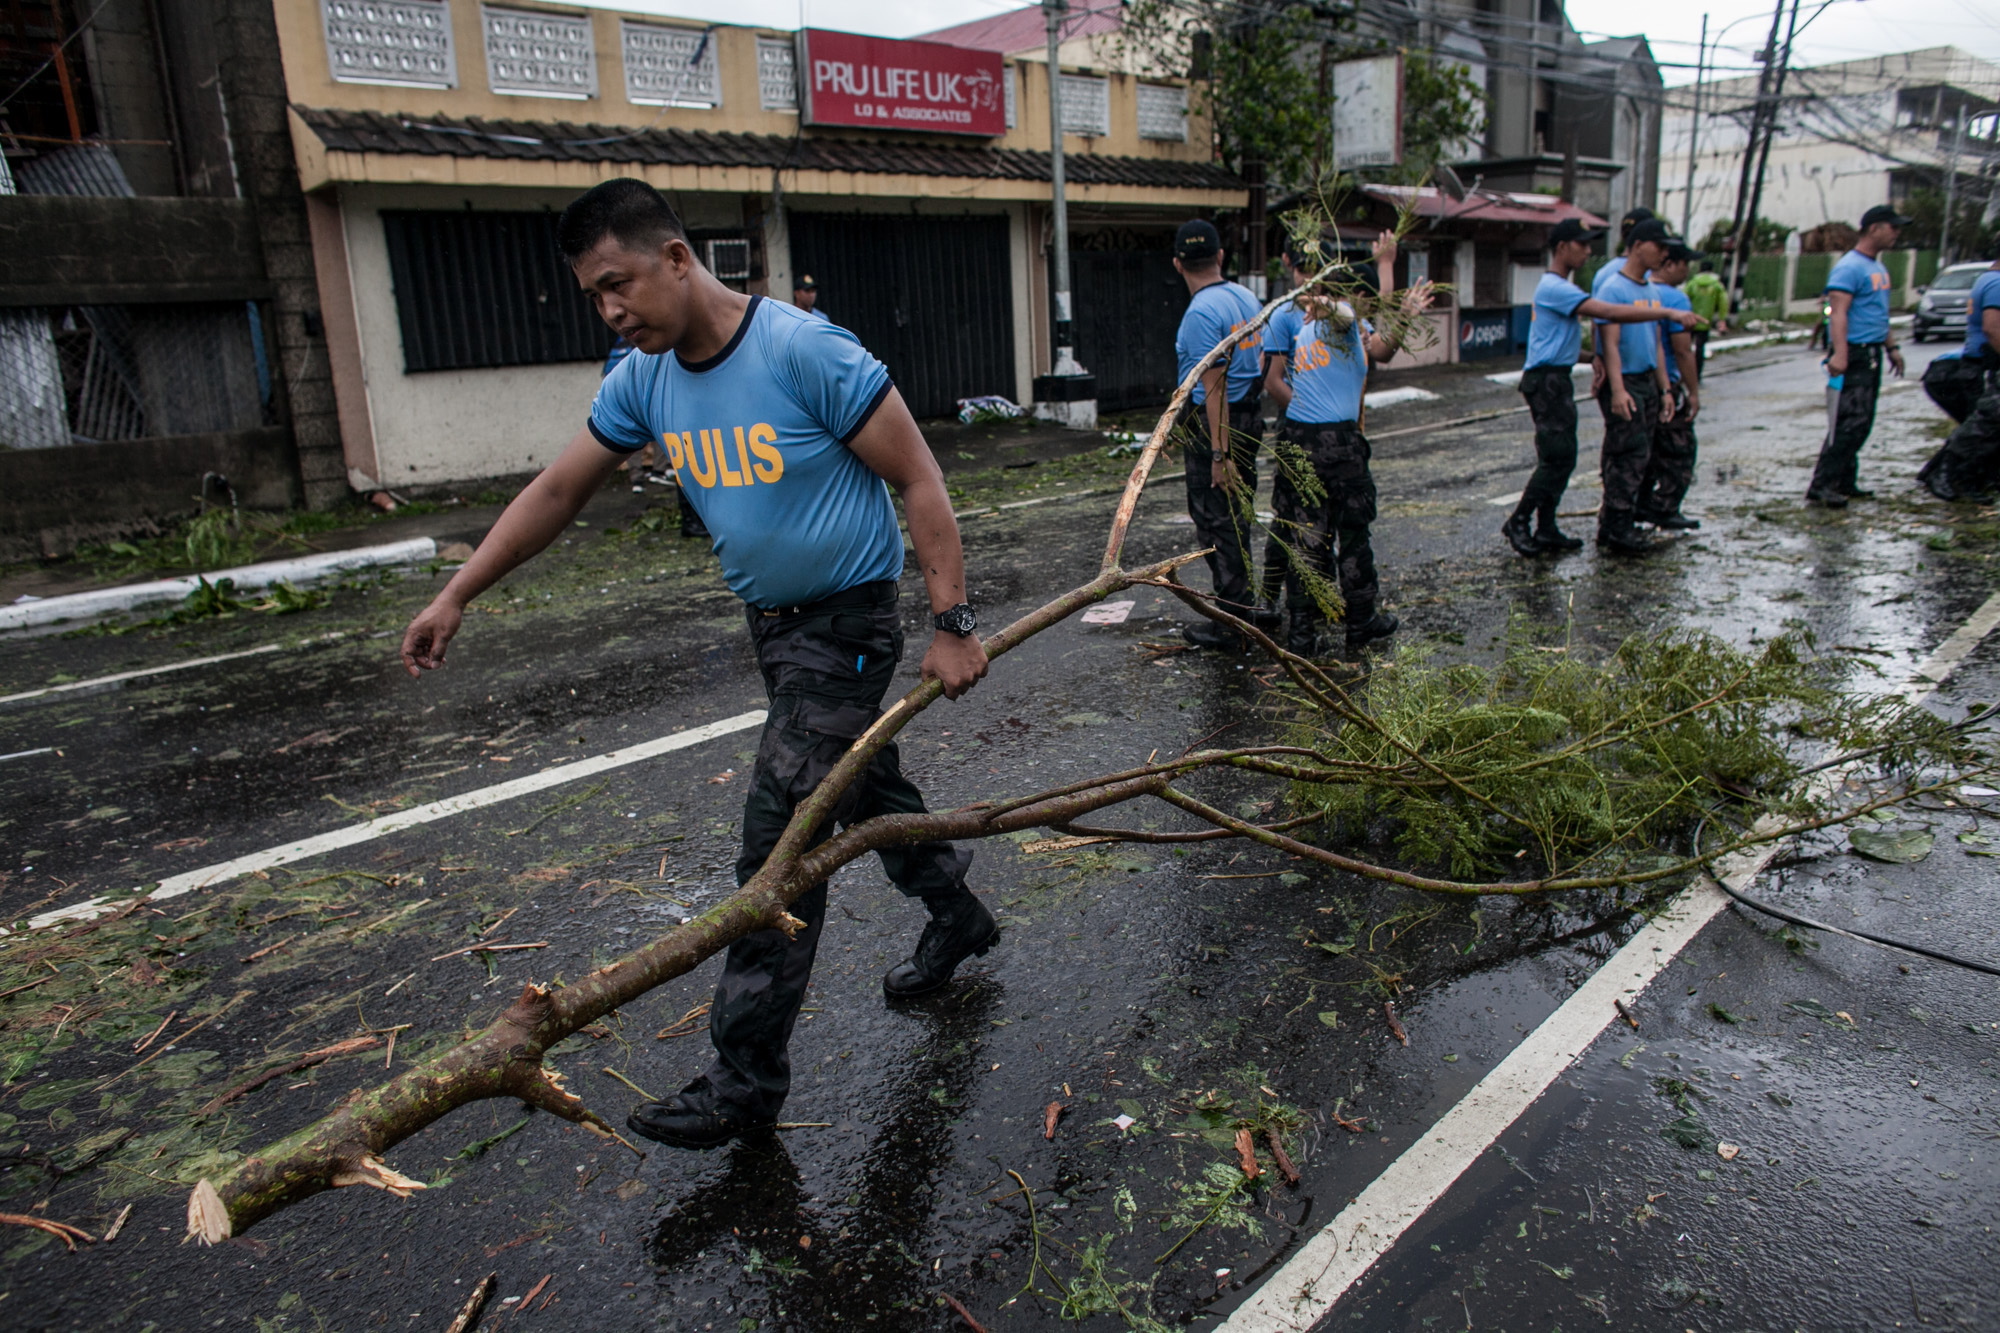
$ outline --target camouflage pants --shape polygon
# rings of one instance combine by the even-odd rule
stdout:
[[[1201,544],[1214,548],[1206,558],[1215,595],[1235,614],[1245,614],[1254,603],[1250,579],[1253,531],[1248,500],[1239,500],[1211,483],[1212,452],[1206,407],[1190,403],[1182,416],[1188,509]],[[1255,393],[1227,407],[1227,423],[1231,438],[1230,451],[1247,496],[1254,496],[1257,482],[1257,456],[1262,440],[1261,401]]]
[[[1978,399],[1970,414],[1956,427],[1944,445],[1918,475],[1943,498],[1971,498],[1988,496],[2000,489],[2000,371],[1986,376],[1986,390]]]
[[[1371,448],[1355,422],[1301,423],[1286,421],[1281,428],[1285,439],[1304,452],[1325,495],[1321,504],[1301,507],[1305,515],[1293,546],[1308,569],[1335,569],[1345,606],[1345,623],[1355,625],[1370,619],[1375,613],[1379,589],[1369,530],[1377,511],[1376,489],[1369,467]],[[1309,613],[1313,603],[1295,570],[1285,579],[1290,610]]]
[[[1695,476],[1698,446],[1693,421],[1685,419],[1689,396],[1683,386],[1676,382],[1671,388],[1675,414],[1673,421],[1655,424],[1650,458],[1638,495],[1638,518],[1649,519],[1677,515]]]
[[[1272,521],[1267,538],[1264,563],[1259,580],[1259,600],[1263,603],[1278,603],[1289,583],[1293,582],[1292,563],[1303,534],[1310,531],[1316,519],[1315,513],[1298,491],[1291,470],[1274,455],[1272,462]],[[1284,437],[1288,421],[1282,415],[1277,423],[1278,435]],[[1332,566],[1322,559],[1319,569],[1330,577],[1333,573]]]
[[[1600,466],[1603,497],[1599,514],[1598,537],[1631,535],[1641,489],[1652,451],[1653,434],[1659,423],[1660,393],[1652,374],[1624,374],[1623,384],[1635,407],[1630,419],[1619,418],[1612,410],[1609,384],[1598,393],[1605,426]]]
[[[1807,494],[1850,496],[1858,490],[1858,456],[1872,429],[1880,388],[1883,353],[1880,345],[1850,345],[1848,365],[1841,388],[1831,404],[1829,426]]]
[[[809,795],[860,734],[875,720],[904,648],[893,580],[860,586],[809,607],[778,614],[747,608],[770,708],[744,807],[738,884],[747,882],[765,862],[799,802]],[[711,1009],[710,1030],[718,1061],[706,1077],[715,1099],[774,1115],[790,1089],[788,1045],[813,966],[828,898],[823,882],[794,902],[790,912],[807,924],[792,940],[774,927],[745,936],[731,945]],[[813,840],[816,845],[842,826],[883,814],[925,812],[922,794],[900,771],[897,747],[891,743],[876,756],[863,779],[847,790]],[[947,843],[921,843],[880,852],[887,876],[904,894],[935,900],[963,894],[972,854]]]
[[[1521,516],[1536,515],[1539,528],[1545,532],[1556,528],[1556,511],[1574,470],[1578,452],[1578,419],[1571,366],[1536,366],[1524,371],[1519,387],[1534,421],[1537,465],[1523,491],[1517,511]]]

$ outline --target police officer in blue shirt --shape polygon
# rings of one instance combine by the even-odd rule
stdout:
[[[1199,541],[1212,548],[1207,558],[1214,593],[1225,610],[1248,620],[1257,614],[1250,581],[1253,497],[1256,489],[1257,454],[1262,440],[1259,339],[1246,336],[1228,357],[1206,372],[1195,385],[1183,425],[1188,507]],[[1192,297],[1176,334],[1177,376],[1182,380],[1226,336],[1243,328],[1261,311],[1260,302],[1245,288],[1222,277],[1223,252],[1219,233],[1211,223],[1198,219],[1182,224],[1175,237],[1174,262]],[[1198,645],[1236,652],[1243,646],[1237,634],[1206,619],[1184,629],[1185,638]]]
[[[1699,365],[1689,321],[1695,317],[1692,302],[1679,285],[1687,280],[1690,263],[1697,253],[1680,238],[1670,238],[1665,260],[1649,280],[1665,315],[1681,318],[1678,324],[1664,318],[1658,325],[1667,377],[1670,413],[1656,426],[1649,459],[1638,497],[1638,518],[1662,530],[1691,531],[1700,528],[1700,522],[1682,513],[1681,506],[1695,476],[1699,448],[1693,424],[1700,411]]]
[[[1650,458],[1655,424],[1671,418],[1672,409],[1657,323],[1624,324],[1613,334],[1611,321],[1599,318],[1594,325],[1597,348],[1603,362],[1604,382],[1597,396],[1606,428],[1599,467],[1603,489],[1597,532],[1598,547],[1616,554],[1643,554],[1652,547],[1634,528],[1640,490]],[[1608,274],[1601,273],[1594,284],[1596,297],[1609,304],[1648,306],[1665,313],[1647,275],[1664,261],[1671,235],[1657,218],[1636,222],[1627,234],[1625,260]]]
[[[412,676],[441,667],[468,602],[558,537],[629,452],[661,441],[710,531],[728,584],[743,600],[771,705],[744,809],[739,884],[757,872],[800,802],[876,718],[903,649],[897,582],[905,557],[890,488],[901,494],[937,630],[922,667],[955,700],[985,675],[987,661],[966,596],[960,537],[938,465],[884,369],[851,334],[788,305],[732,292],[699,264],[674,209],[649,184],[624,178],[599,184],[564,210],[557,240],[597,312],[636,348],[602,383],[584,428],[505,510],[475,554],[406,630],[401,656]],[[788,1043],[810,976],[827,902],[822,882],[790,906],[806,926],[791,937],[772,927],[741,937],[730,947],[709,1020],[716,1062],[679,1094],[636,1111],[628,1122],[636,1132],[680,1148],[704,1148],[773,1123],[790,1087]],[[964,883],[971,854],[946,843],[919,843],[881,853],[889,877],[906,894],[923,899],[932,916],[911,958],[888,970],[883,989],[894,998],[944,986],[960,961],[997,943],[997,923]],[[891,745],[882,751],[821,827],[925,809]]]
[[[1580,354],[1583,318],[1621,323],[1649,323],[1662,313],[1650,306],[1611,304],[1587,294],[1572,280],[1606,229],[1585,226],[1578,218],[1566,218],[1552,227],[1548,239],[1550,265],[1536,287],[1525,365],[1519,387],[1534,420],[1537,463],[1513,515],[1503,525],[1502,534],[1519,555],[1533,556],[1579,550],[1584,542],[1561,531],[1557,523],[1557,509],[1574,469],[1578,450],[1573,370]]]
[[[830,323],[829,317],[817,308],[817,283],[810,274],[804,274],[795,282],[793,293],[793,303],[795,307],[818,320]]]
[[[1977,367],[1982,380],[1980,396],[1943,446],[1917,476],[1941,500],[1985,499],[2000,487],[2000,250],[1995,251],[1994,265],[1978,277],[1968,299],[1965,340],[1956,358],[1967,368]]]
[[[1878,256],[1893,246],[1911,219],[1887,205],[1877,205],[1862,215],[1858,243],[1832,266],[1825,288],[1829,306],[1829,353],[1824,363],[1828,379],[1830,423],[1805,497],[1808,503],[1843,509],[1851,499],[1872,498],[1873,493],[1858,486],[1858,455],[1872,429],[1885,355],[1898,378],[1904,374],[1904,361],[1889,327],[1893,281]]]

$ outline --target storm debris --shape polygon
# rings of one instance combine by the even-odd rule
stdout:
[[[1057,1125],[1066,1108],[1063,1102],[1053,1101],[1046,1106],[1044,1114],[1044,1134],[1045,1140],[1054,1140]]]
[[[445,1333],[466,1333],[473,1328],[497,1284],[497,1273],[489,1273],[477,1285],[447,1329]]]
[[[1639,1021],[1632,1009],[1622,998],[1614,998],[1614,1004],[1619,1014],[1635,1032],[1640,1026]]]
[[[1249,1128],[1241,1128],[1236,1131],[1235,1146],[1241,1168],[1247,1180],[1255,1180],[1263,1174],[1255,1155],[1253,1136]]]
[[[69,1224],[24,1214],[0,1213],[0,1224],[28,1227],[47,1232],[63,1240],[68,1250],[75,1251],[77,1239],[94,1244],[96,1238],[79,1228]]]
[[[1409,1047],[1411,1043],[1408,1035],[1395,1010],[1394,1001],[1385,1001],[1383,1008],[1385,1016],[1391,1035],[1405,1047]]]
[[[1276,1126],[1268,1124],[1265,1128],[1266,1141],[1279,1170],[1288,1187],[1296,1187],[1300,1180],[1300,1173],[1284,1149],[1280,1132]]]
[[[382,1043],[374,1035],[348,1039],[299,1056],[273,1067],[242,1082],[218,1095],[200,1108],[198,1115],[208,1115],[274,1079],[311,1067],[333,1058],[378,1046]]]

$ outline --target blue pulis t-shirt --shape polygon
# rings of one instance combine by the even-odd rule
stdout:
[[[1581,348],[1581,321],[1575,312],[1589,296],[1572,281],[1546,271],[1540,278],[1534,295],[1525,369],[1547,366],[1566,368],[1577,363]]]
[[[1661,355],[1664,360],[1670,382],[1679,382],[1681,377],[1677,359],[1672,352],[1672,335],[1683,331],[1681,325],[1671,320],[1661,320],[1657,326],[1661,343]],[[1692,302],[1679,287],[1661,283],[1649,283],[1663,309],[1692,311]]]
[[[1295,335],[1304,321],[1303,313],[1294,302],[1278,307],[1266,324],[1262,344],[1262,352],[1289,356]]]
[[[1658,362],[1660,345],[1658,325],[1649,322],[1617,325],[1621,372],[1628,375],[1649,373]],[[1611,304],[1659,306],[1658,288],[1649,281],[1635,281],[1625,276],[1621,265],[1615,267],[1608,265],[1595,281],[1593,294],[1599,299]],[[1603,347],[1607,329],[1615,326],[1599,320],[1595,325],[1599,347]]]
[[[609,449],[630,453],[657,439],[663,444],[683,491],[711,533],[729,588],[751,605],[769,608],[808,603],[863,583],[900,577],[905,552],[888,486],[848,448],[893,387],[885,369],[851,333],[792,306],[754,297],[734,337],[717,356],[690,365],[676,354],[631,354],[606,377],[591,408],[589,430]]]
[[[1362,336],[1373,328],[1345,302],[1340,302],[1335,321],[1299,321],[1288,352],[1292,398],[1285,415],[1292,422],[1311,425],[1324,425],[1358,420],[1369,365]]]
[[[1853,299],[1848,315],[1847,337],[1850,344],[1879,344],[1886,340],[1889,328],[1892,281],[1885,267],[1877,260],[1851,250],[1834,263],[1826,281],[1825,290],[1851,293]]]
[[[1983,326],[1984,310],[2000,308],[2000,270],[1989,270],[1978,277],[1968,297],[1965,339],[1960,355],[1966,358],[1981,357],[1988,343]]]
[[[1252,293],[1236,283],[1218,282],[1196,290],[1181,321],[1176,338],[1177,378],[1184,380],[1193,367],[1227,335],[1239,329],[1255,317],[1262,307]],[[1238,402],[1252,391],[1260,377],[1261,357],[1255,340],[1240,342],[1227,363],[1225,388],[1228,401]],[[1196,404],[1206,403],[1206,388],[1197,381],[1192,397]]]

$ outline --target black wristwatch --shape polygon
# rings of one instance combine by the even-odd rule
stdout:
[[[962,638],[971,636],[975,631],[977,622],[973,608],[968,603],[960,603],[943,612],[934,614],[933,623],[937,630],[952,633]]]

